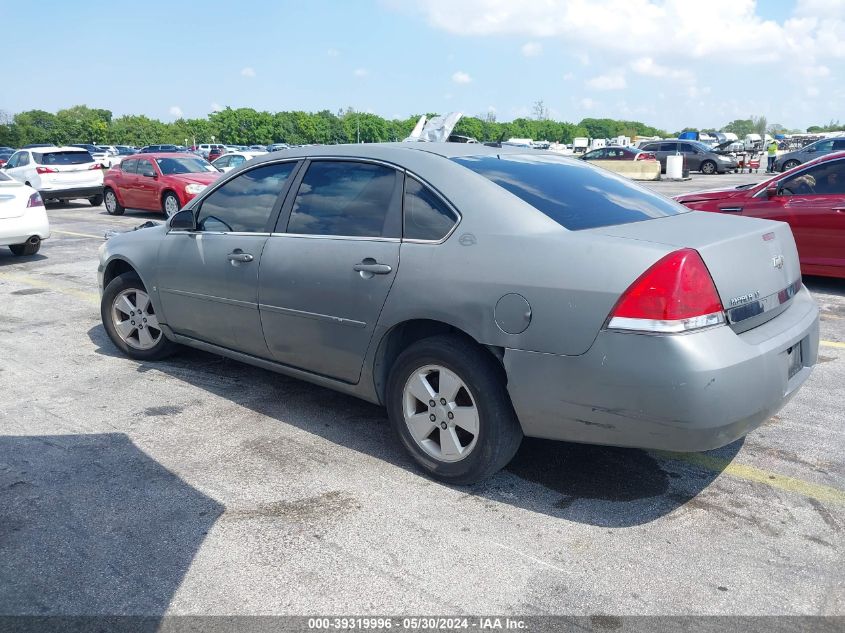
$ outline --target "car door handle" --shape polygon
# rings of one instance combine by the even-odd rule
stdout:
[[[719,210],[723,212],[732,212],[736,213],[738,212],[742,212],[743,208],[741,207],[723,207],[719,209]]]
[[[242,252],[238,249],[227,255],[229,261],[236,262],[250,262],[254,260],[254,256],[251,254]]]
[[[392,271],[392,267],[385,264],[381,264],[370,258],[367,258],[360,263],[353,265],[353,271],[376,274],[388,274]]]

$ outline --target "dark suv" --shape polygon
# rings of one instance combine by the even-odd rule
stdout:
[[[664,174],[666,170],[666,159],[668,155],[682,154],[685,158],[685,165],[691,171],[699,171],[705,174],[725,173],[736,170],[738,166],[737,162],[731,157],[714,153],[710,148],[703,144],[695,141],[675,139],[651,142],[642,145],[640,149],[654,154],[661,164],[661,170]]]

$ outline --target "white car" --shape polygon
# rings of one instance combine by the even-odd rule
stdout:
[[[227,172],[256,157],[266,154],[268,152],[252,151],[236,151],[238,152],[228,153],[213,161],[211,164],[222,172]]]
[[[50,234],[49,223],[44,204],[38,192],[32,188],[18,182],[0,171],[0,246],[8,246],[15,256],[33,255],[39,251],[42,240],[49,238]]]
[[[92,206],[99,206],[103,200],[103,169],[87,150],[75,147],[39,147],[20,150],[12,155],[2,169],[6,175],[37,190],[43,200],[67,200],[81,198],[87,198]]]

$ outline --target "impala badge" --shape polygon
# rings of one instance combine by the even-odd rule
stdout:
[[[772,265],[777,269],[782,269],[784,265],[784,258],[782,255],[778,255],[772,258]]]

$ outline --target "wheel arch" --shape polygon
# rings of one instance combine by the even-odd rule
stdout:
[[[177,200],[179,204],[180,210],[184,205],[183,201],[179,194],[173,187],[168,187],[163,189],[160,196],[160,203],[163,210],[164,206],[164,202],[165,198],[168,194],[172,194]]]
[[[112,191],[116,198],[118,202],[121,206],[125,207],[122,199],[122,195],[117,187],[115,187],[110,184],[106,184],[103,188],[103,192],[102,194],[105,200],[106,191]]]
[[[486,349],[505,381],[507,378],[503,362],[504,348],[481,343],[465,331],[458,327],[446,322],[430,319],[411,319],[396,324],[389,328],[380,339],[373,359],[372,372],[373,384],[376,395],[381,405],[386,402],[386,389],[391,369],[399,355],[411,345],[423,339],[439,335],[450,334],[458,336],[481,348]]]
[[[114,258],[106,264],[103,273],[103,288],[105,289],[112,280],[118,276],[127,273],[133,273],[141,279],[142,283],[146,286],[143,279],[135,267],[125,259],[119,258]]]

